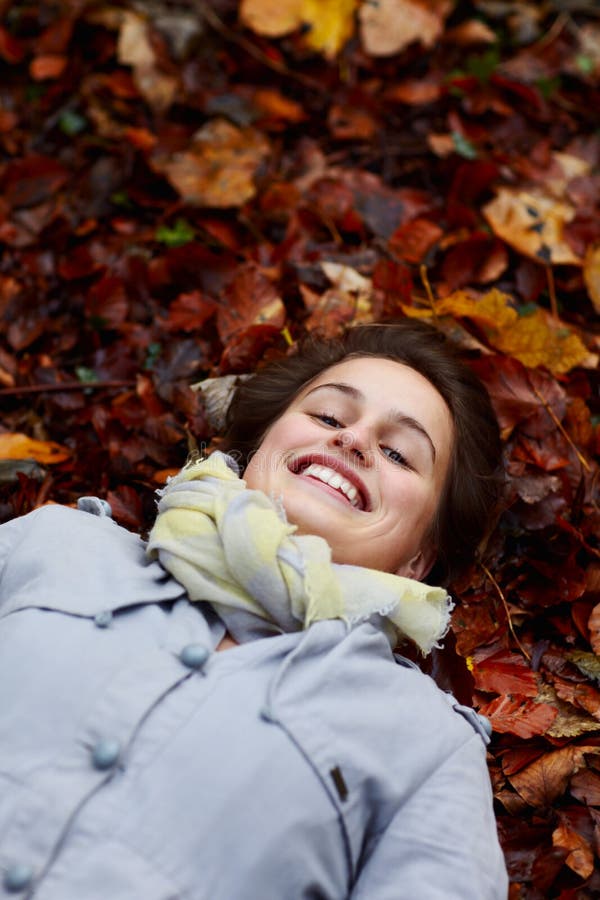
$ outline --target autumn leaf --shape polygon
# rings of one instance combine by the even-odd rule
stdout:
[[[527,697],[535,697],[537,693],[537,684],[534,673],[530,669],[523,657],[517,654],[500,650],[480,660],[475,657],[473,665],[473,675],[476,687],[481,691],[505,694],[517,694]]]
[[[169,156],[158,155],[151,161],[154,167],[165,174],[184,202],[194,205],[221,208],[240,206],[254,196],[256,189],[254,177],[258,168],[270,152],[268,142],[262,134],[251,127],[239,128],[223,119],[213,119],[196,132],[187,150],[177,152]]]
[[[450,0],[379,0],[375,3],[364,2],[361,6],[359,12],[361,40],[366,53],[375,57],[393,55],[399,53],[415,41],[426,47],[431,47],[441,36],[445,20],[455,4]]]
[[[571,745],[545,754],[526,767],[508,778],[512,785],[530,806],[546,807],[552,804],[565,790],[568,784],[570,777],[584,765],[586,753],[597,755],[600,751],[600,747],[592,745]]]
[[[493,328],[489,334],[490,343],[499,350],[519,360],[529,368],[543,366],[556,375],[561,375],[578,366],[596,367],[598,363],[598,356],[590,352],[576,333],[562,323],[557,322],[542,309],[539,308],[525,315],[518,316],[507,327]]]
[[[495,732],[512,734],[524,739],[545,734],[556,718],[558,713],[554,707],[544,703],[537,703],[533,700],[519,695],[502,695],[479,708],[479,712],[489,718]]]
[[[307,47],[322,54],[329,59],[333,59],[352,34],[354,29],[354,14],[358,0],[241,0],[239,12],[241,21],[249,28],[258,34],[273,37],[280,37],[302,28],[303,40]]]
[[[67,448],[51,441],[35,440],[22,433],[2,433],[0,437],[0,459],[32,459],[43,464],[52,464],[62,462],[71,456],[71,451]]]
[[[582,878],[586,879],[591,875],[594,869],[594,853],[588,842],[575,830],[566,823],[562,823],[554,831],[552,837],[554,846],[567,850],[568,854],[565,860],[566,865]]]
[[[151,38],[148,18],[130,10],[123,10],[118,38],[117,54],[120,62],[132,66],[134,81],[140,92],[152,107],[158,111],[165,111],[174,100],[178,85],[177,78],[160,70],[155,50]]]
[[[589,246],[586,252],[583,263],[583,275],[585,284],[590,298],[596,312],[600,314],[600,243]]]

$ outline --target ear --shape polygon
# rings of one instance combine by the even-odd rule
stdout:
[[[425,578],[435,562],[437,554],[436,550],[433,546],[422,548],[408,561],[398,568],[395,574],[421,581]]]

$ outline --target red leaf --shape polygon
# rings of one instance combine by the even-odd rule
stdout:
[[[28,207],[36,205],[51,197],[67,182],[70,173],[57,161],[48,157],[39,155],[27,157],[21,160],[9,164],[4,171],[2,179],[2,187],[6,202],[12,207]]]
[[[529,698],[537,695],[538,690],[535,676],[521,656],[503,649],[480,661],[475,656],[473,672],[476,686],[480,691],[504,694],[519,694]]]
[[[524,739],[544,734],[559,713],[557,709],[545,703],[536,703],[532,700],[518,695],[512,697],[504,696],[498,697],[480,708],[479,712],[489,718],[495,731],[512,734]]]
[[[214,313],[217,308],[216,303],[199,291],[194,291],[187,293],[182,293],[169,305],[169,314],[164,326],[171,330],[179,330],[190,332],[200,329],[204,324]]]

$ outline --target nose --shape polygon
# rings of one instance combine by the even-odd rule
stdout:
[[[364,466],[371,465],[373,460],[373,453],[371,449],[368,436],[365,432],[353,427],[344,429],[336,432],[332,437],[332,441],[333,445],[351,455],[354,461],[359,463]]]

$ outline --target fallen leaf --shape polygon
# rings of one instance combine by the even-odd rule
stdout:
[[[0,459],[32,459],[39,463],[50,464],[62,462],[71,456],[71,450],[54,442],[31,439],[25,433],[1,433],[0,438]]]
[[[553,846],[569,851],[564,863],[583,879],[589,878],[594,869],[594,854],[588,842],[576,831],[564,822],[554,830],[552,837]]]
[[[586,754],[600,754],[600,747],[591,745],[576,746],[570,745],[545,754],[525,768],[509,777],[511,784],[529,805],[536,807],[548,807],[566,790],[570,777],[584,766]]]
[[[249,264],[244,267],[239,267],[233,279],[224,291],[223,303],[218,305],[217,324],[219,335],[223,343],[228,343],[234,335],[256,325],[269,325],[281,330],[285,323],[286,311],[278,291],[269,279],[264,276],[254,264]]]
[[[56,54],[48,54],[34,57],[29,66],[30,75],[34,81],[41,81],[50,80],[58,78],[62,75],[66,68],[68,61],[67,56]]]
[[[516,317],[507,327],[493,328],[488,334],[490,343],[499,350],[517,359],[529,368],[544,366],[555,375],[561,375],[578,366],[596,368],[598,364],[598,356],[590,352],[576,333],[563,323],[555,321],[544,309],[538,308],[529,314]]]
[[[354,30],[354,14],[358,0],[241,0],[239,11],[240,21],[257,34],[272,37],[280,37],[302,28],[302,40],[309,48],[324,55],[327,59],[333,59],[351,36]]]
[[[538,191],[501,187],[496,190],[496,197],[482,208],[482,212],[495,234],[518,251],[539,262],[556,265],[560,264],[581,265],[582,261],[572,250],[563,235],[564,226],[574,218],[575,210],[571,204]]]
[[[178,85],[178,79],[161,71],[158,66],[157,57],[150,36],[148,20],[143,16],[129,10],[123,10],[120,24],[117,48],[117,55],[120,62],[133,67],[133,79],[140,92],[152,107],[158,111],[165,111],[174,100]]]
[[[475,655],[473,666],[473,674],[477,690],[505,694],[517,694],[527,697],[536,697],[538,689],[535,676],[523,658],[518,654],[500,650],[479,661]]]
[[[496,732],[513,734],[524,739],[545,734],[556,718],[558,713],[554,707],[544,703],[537,703],[533,700],[520,695],[508,696],[504,695],[496,698],[489,703],[479,708],[479,712],[490,719],[493,728]]]
[[[600,315],[600,242],[589,246],[586,251],[583,263],[583,276],[587,291],[596,312]]]
[[[196,132],[188,149],[165,158],[158,155],[152,162],[155,168],[165,174],[184,202],[194,205],[222,208],[241,206],[256,193],[254,178],[257,169],[270,153],[268,141],[261,133],[251,127],[239,128],[223,119],[213,119]]]
[[[421,262],[430,248],[434,246],[444,234],[443,229],[429,219],[422,217],[418,217],[399,226],[389,238],[389,243],[395,254],[408,262],[417,264]]]
[[[360,36],[365,52],[372,56],[389,56],[399,53],[415,41],[426,47],[432,47],[442,34],[444,23],[454,4],[451,0],[377,0],[377,2],[367,2],[362,4],[359,10]]]
[[[570,792],[574,797],[587,805],[596,806],[600,806],[600,775],[589,769],[583,769],[578,772],[572,777],[570,785]]]

